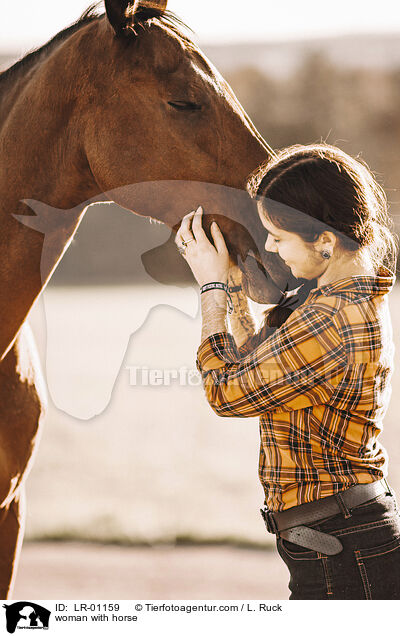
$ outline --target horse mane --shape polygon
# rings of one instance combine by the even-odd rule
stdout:
[[[95,13],[98,3],[91,5],[81,16],[76,22],[62,30],[44,45],[32,51],[26,55],[9,68],[0,74],[0,82],[10,78],[21,71],[32,65],[44,54],[50,52],[53,48],[55,46],[69,37],[83,26],[100,18],[101,16]]]
[[[97,14],[98,5],[103,4],[103,0],[100,0],[88,7],[78,20],[58,33],[44,45],[34,50],[27,54],[20,60],[0,74],[0,83],[8,79],[22,71],[30,67],[43,55],[50,52],[55,46],[64,41],[71,35],[84,26],[95,21],[102,19],[106,13]],[[158,11],[154,9],[141,8],[135,17],[135,25],[144,28],[151,25],[152,21],[155,20],[167,27],[187,44],[192,44],[189,38],[183,33],[183,29],[191,30],[180,18],[170,11]],[[130,27],[125,31],[126,39],[136,39],[137,35],[134,28]]]

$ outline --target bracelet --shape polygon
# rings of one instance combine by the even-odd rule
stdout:
[[[229,290],[228,285],[224,283],[220,282],[211,282],[206,284],[205,284],[201,287],[200,291],[200,295],[201,294],[209,290],[215,289],[219,289],[223,290],[227,293],[228,299],[228,310],[230,314],[233,312],[233,305],[231,296]]]

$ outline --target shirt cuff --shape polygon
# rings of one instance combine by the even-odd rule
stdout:
[[[197,352],[196,367],[202,373],[225,367],[227,363],[237,363],[239,360],[239,354],[233,335],[227,332],[218,332],[210,336],[202,342]]]

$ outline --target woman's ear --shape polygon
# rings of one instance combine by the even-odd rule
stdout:
[[[327,231],[323,231],[320,235],[314,245],[317,250],[320,251],[323,249],[327,249],[332,252],[335,247],[337,243],[337,236],[333,232]]]
[[[133,25],[137,15],[142,14],[143,18],[150,17],[161,13],[166,9],[168,0],[105,0],[105,6],[107,17],[117,36],[123,34],[125,28],[129,25]]]

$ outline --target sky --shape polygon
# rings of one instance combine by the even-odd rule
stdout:
[[[400,13],[397,0],[336,0],[334,4],[318,0],[234,0],[169,0],[168,7],[179,15],[196,33],[195,40],[204,44],[248,42],[253,40],[262,41],[311,38],[352,33],[400,33]],[[60,30],[76,20],[92,0],[18,0],[14,2],[7,0],[0,0],[0,52],[16,52],[20,54],[44,43]]]

